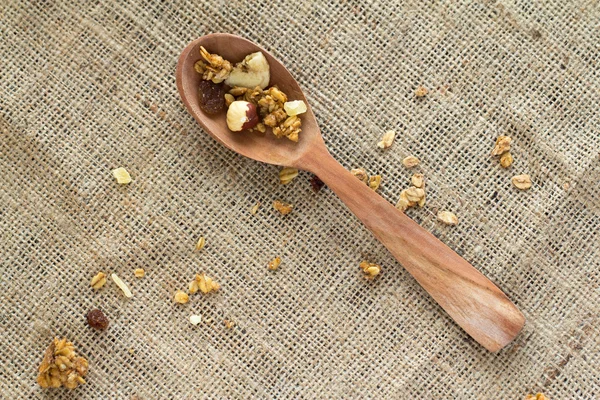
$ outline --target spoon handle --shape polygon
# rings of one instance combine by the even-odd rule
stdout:
[[[501,349],[514,339],[525,323],[524,316],[499,288],[455,252],[355,177],[335,160],[324,148],[309,153],[301,159],[303,168],[315,173],[349,208],[419,283],[466,332],[489,351],[495,352]]]

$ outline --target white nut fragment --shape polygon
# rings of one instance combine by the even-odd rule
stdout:
[[[305,113],[307,111],[307,107],[304,101],[300,100],[296,100],[292,101],[289,101],[284,103],[284,109],[287,115],[289,116],[293,116]]]
[[[189,319],[191,324],[196,325],[198,325],[201,321],[202,319],[200,315],[191,315]]]
[[[437,215],[438,220],[444,223],[444,224],[453,226],[458,224],[458,220],[457,216],[453,213],[448,211],[439,211]]]
[[[115,283],[122,291],[124,295],[128,298],[131,298],[133,295],[129,288],[128,287],[117,275],[113,273],[111,276],[112,279]]]
[[[126,169],[122,167],[120,167],[116,169],[111,172],[119,184],[129,184],[132,180],[131,176],[130,175]]]
[[[385,133],[382,137],[381,141],[377,144],[378,147],[383,149],[388,148],[392,145],[395,138],[396,132],[392,130],[386,132]]]
[[[256,126],[259,120],[255,105],[245,101],[235,101],[229,105],[226,118],[228,127],[231,131],[236,132],[248,129],[251,129]]]
[[[237,64],[233,69],[225,81],[225,83],[231,87],[239,86],[254,89],[257,85],[262,89],[266,88],[269,84],[270,76],[270,69],[268,61],[260,51],[246,56],[243,61]]]

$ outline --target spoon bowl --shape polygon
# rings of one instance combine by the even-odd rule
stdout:
[[[222,33],[216,33],[204,36],[190,43],[182,52],[178,62],[176,75],[178,89],[184,103],[189,111],[200,125],[214,138],[228,148],[244,156],[263,162],[277,165],[290,166],[301,168],[299,161],[311,147],[321,145],[324,149],[324,143],[315,117],[300,87],[291,74],[279,61],[262,48],[248,40],[234,35]],[[271,77],[269,86],[275,85],[287,95],[289,100],[303,100],[307,105],[307,112],[301,115],[302,123],[302,131],[299,136],[299,142],[295,143],[285,138],[277,139],[271,132],[271,127],[265,133],[251,132],[233,132],[229,130],[225,122],[226,110],[214,115],[206,114],[199,106],[198,88],[201,77],[194,69],[194,64],[201,59],[199,48],[203,45],[209,52],[218,54],[234,64],[242,60],[248,54],[260,51],[264,54],[269,63]]]
[[[179,59],[176,78],[178,90],[187,109],[201,126],[215,139],[230,149],[249,158],[268,163],[305,169],[314,173],[335,193],[402,265],[459,325],[478,342],[490,351],[498,351],[512,341],[522,328],[525,322],[523,315],[501,290],[464,259],[354,176],[331,156],[325,146],[316,120],[300,87],[286,68],[266,51],[248,40],[234,35],[217,33],[205,36],[193,41],[183,51]],[[198,48],[202,45],[211,53],[217,53],[232,62],[239,62],[249,53],[261,51],[269,61],[271,76],[270,85],[276,85],[292,100],[304,100],[307,105],[307,112],[301,115],[302,125],[298,143],[275,138],[269,130],[263,134],[252,132],[232,132],[227,128],[225,111],[215,115],[205,114],[199,107],[198,87],[201,77],[194,69],[194,63],[201,58]]]

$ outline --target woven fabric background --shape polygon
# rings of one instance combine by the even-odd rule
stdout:
[[[0,5],[0,393],[1,399],[193,399],[197,398],[520,399],[533,392],[543,392],[551,399],[600,399],[600,157],[600,7],[597,1],[310,1],[306,2],[200,1],[4,1]],[[394,204],[413,171],[403,168],[400,160],[411,153],[423,160],[417,170],[427,175],[427,207],[409,210],[407,214],[454,249],[503,289],[527,317],[527,325],[513,343],[497,354],[487,352],[460,329],[327,188],[314,195],[306,172],[284,187],[278,183],[278,168],[242,158],[217,144],[194,121],[182,105],[175,86],[175,67],[179,53],[189,41],[211,32],[231,32],[256,41],[285,63],[306,91],[330,151],[347,168],[361,167],[385,177],[380,194]],[[34,380],[45,349],[54,336],[67,336],[90,362],[89,382],[75,391],[40,389]],[[221,282],[222,291],[210,296],[195,295],[187,305],[174,305],[172,296],[202,270]],[[131,287],[135,297],[126,300],[112,282],[96,293],[88,284],[97,271],[117,272]],[[504,171],[489,155],[497,135],[511,135],[515,165]],[[101,307],[112,322],[107,332],[95,332],[84,323],[87,310]],[[373,283],[363,280],[357,264],[365,258],[384,265],[383,275]],[[440,207],[454,211],[461,220],[457,227],[443,227],[434,218]],[[110,170],[122,166],[129,170],[134,180],[128,187],[116,185]],[[523,193],[511,186],[511,176],[527,172],[535,184]],[[293,213],[283,218],[269,206],[276,197],[296,204]],[[399,132],[395,144],[384,152],[375,145],[388,128]],[[279,271],[267,271],[267,262],[278,254],[284,260]],[[423,84],[431,93],[417,102],[413,91]],[[193,253],[196,240],[204,234],[208,243],[202,252]],[[202,315],[203,323],[194,327],[187,321],[191,313]],[[146,278],[134,279],[134,268],[146,268]],[[225,317],[238,323],[232,331],[222,327]],[[264,204],[256,216],[249,211],[258,200]]]

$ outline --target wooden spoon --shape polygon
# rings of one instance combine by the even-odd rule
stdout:
[[[500,289],[456,253],[356,178],[330,155],[323,140],[315,117],[310,108],[302,116],[302,129],[299,142],[294,143],[286,139],[276,139],[269,131],[265,134],[242,132],[231,132],[226,126],[225,111],[217,115],[208,115],[199,108],[198,88],[201,77],[194,69],[194,63],[200,59],[199,46],[204,46],[209,52],[218,54],[232,62],[239,62],[249,53],[261,51],[270,63],[271,78],[270,85],[276,85],[292,100],[303,100],[309,105],[301,89],[288,70],[276,59],[263,49],[250,41],[234,35],[218,33],[204,36],[190,43],[183,51],[178,62],[176,76],[178,90],[187,109],[201,126],[215,139],[228,148],[244,156],[267,163],[307,170],[317,175],[349,208],[386,247],[403,266],[467,333],[487,349],[494,352],[504,347],[519,333],[525,322],[523,315]]]

